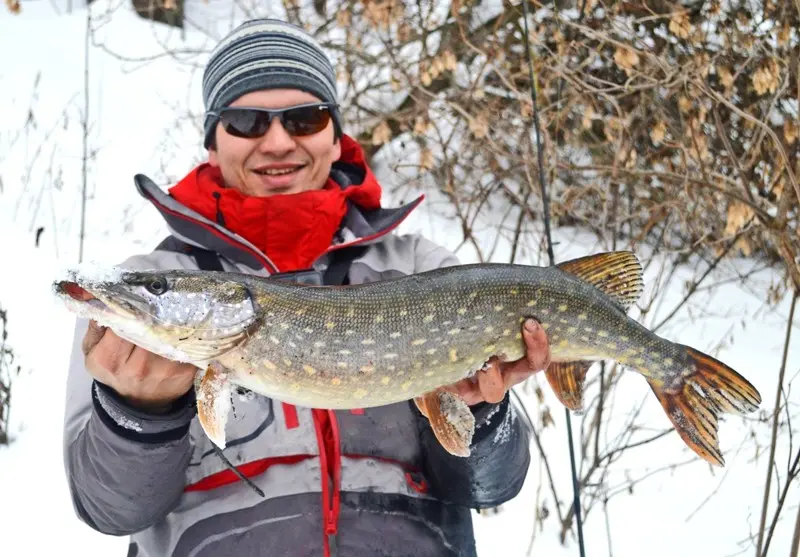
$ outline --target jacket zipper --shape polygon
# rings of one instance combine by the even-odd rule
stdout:
[[[338,553],[336,539],[340,506],[340,485],[341,457],[338,425],[334,411],[314,409],[313,414],[318,443],[321,474],[322,499],[323,553],[324,557],[336,557]]]

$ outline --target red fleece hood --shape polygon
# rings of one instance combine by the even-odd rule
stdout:
[[[170,195],[185,206],[247,239],[270,258],[281,273],[307,268],[328,249],[347,209],[347,200],[369,211],[380,207],[381,187],[365,161],[363,150],[359,144],[348,135],[341,137],[342,147],[340,161],[356,167],[363,176],[362,182],[343,188],[330,177],[321,190],[261,197],[246,196],[233,188],[224,187],[219,169],[203,162],[168,191]]]

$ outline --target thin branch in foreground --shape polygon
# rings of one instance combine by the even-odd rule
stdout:
[[[756,557],[765,557],[767,548],[766,546],[763,554],[761,550],[764,539],[764,535],[772,477],[772,472],[777,444],[777,431],[780,412],[780,404],[789,346],[795,309],[798,296],[798,292],[795,292],[792,301],[786,331],[786,336],[783,353],[783,357],[779,374],[775,404],[773,411],[773,415],[772,432],[764,493],[758,538],[756,546]],[[787,490],[792,478],[787,478],[787,482],[783,489]],[[776,517],[780,510],[778,509]]]

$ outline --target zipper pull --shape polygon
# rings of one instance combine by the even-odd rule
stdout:
[[[225,226],[225,221],[223,215],[221,211],[220,204],[221,194],[216,191],[211,194],[216,200],[216,220],[219,225]]]

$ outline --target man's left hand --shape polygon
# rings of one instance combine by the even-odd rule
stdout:
[[[542,327],[536,320],[529,318],[522,325],[522,338],[526,348],[526,354],[522,358],[512,361],[502,361],[496,356],[492,356],[488,361],[484,369],[478,372],[472,377],[461,380],[445,388],[461,396],[468,405],[474,405],[481,402],[496,403],[502,401],[507,391],[515,385],[524,381],[535,373],[545,370],[549,366],[551,357],[549,342],[546,333]]]

